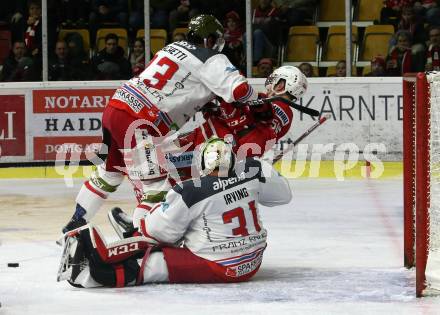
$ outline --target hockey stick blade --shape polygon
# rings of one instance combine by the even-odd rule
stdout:
[[[262,99],[259,99],[247,102],[246,104],[250,106],[257,106],[262,105],[266,103],[274,101],[278,101],[282,102],[291,107],[299,111],[309,115],[313,117],[316,117],[320,115],[319,111],[297,104],[286,99],[280,96],[275,96],[273,97],[266,98]]]
[[[317,128],[324,123],[331,117],[330,114],[326,114],[328,115],[323,116],[316,122],[310,127],[292,143],[291,143],[281,152],[275,157],[274,158],[272,164],[273,164],[280,160],[284,155],[285,154],[290,151],[300,142],[305,138]]]

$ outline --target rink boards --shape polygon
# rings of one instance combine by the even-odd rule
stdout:
[[[328,115],[329,119],[300,143],[294,151],[287,154],[281,172],[291,178],[305,177],[362,178],[387,178],[401,175],[402,143],[402,89],[401,78],[311,78],[307,94],[299,101],[301,105],[319,110],[322,115]],[[101,113],[113,92],[121,83],[117,81],[88,82],[8,83],[0,84],[0,163],[13,163],[29,163],[55,161],[59,156],[72,159],[74,153],[85,161],[101,142]],[[277,149],[281,149],[297,138],[316,121],[310,117],[295,111],[291,130],[277,145]],[[27,169],[0,169],[0,178],[23,177],[21,176],[50,178],[64,176],[52,168],[43,167]],[[264,91],[264,79],[249,79],[257,90]],[[78,171],[67,170],[75,177],[85,176],[82,168]],[[200,121],[189,121],[187,129],[197,125]]]
[[[275,168],[284,176],[291,179],[300,178],[333,178],[340,181],[347,179],[383,179],[402,178],[402,162],[381,162],[381,166],[373,164],[368,165],[365,161],[359,161],[355,162],[347,161],[318,161],[320,162],[283,160],[275,164]],[[17,178],[86,178],[92,173],[92,166],[75,166],[70,169],[62,168],[49,167],[20,167],[0,168],[0,179]]]

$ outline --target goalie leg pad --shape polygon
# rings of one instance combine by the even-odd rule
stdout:
[[[109,244],[106,243],[98,229],[91,225],[87,225],[67,233],[65,237],[65,245],[58,275],[58,281],[63,280],[67,280],[72,285],[76,287],[94,287],[98,286],[115,287],[121,287],[138,284],[141,268],[137,260],[144,256],[143,265],[148,266],[149,262],[148,256],[152,248],[145,237],[133,237]],[[152,279],[149,275],[147,279]]]
[[[107,264],[111,264],[120,263],[132,257],[141,258],[147,249],[152,246],[148,239],[142,236],[131,237],[114,242],[110,244],[107,244],[99,231],[96,227],[91,227],[87,231],[88,235],[86,236],[90,241],[91,246],[90,251],[96,253],[103,262]]]
[[[64,246],[58,273],[57,281],[67,280],[72,286],[84,288],[97,287],[101,286],[98,282],[94,281],[90,273],[89,261],[86,256],[86,250],[80,234],[80,229],[88,229],[88,226],[67,233],[64,237]]]
[[[125,257],[125,255],[120,255],[116,258],[109,258],[108,254],[113,247],[108,248],[99,231],[93,227],[80,231],[82,242],[83,240],[84,244],[86,255],[89,261],[89,268],[91,277],[98,283],[107,287],[122,287],[131,285],[135,285],[140,268],[134,253],[131,253],[132,257]]]
[[[162,283],[169,282],[169,277],[168,268],[162,251],[158,251],[150,254],[145,263],[143,267],[140,271],[142,279],[141,283]]]
[[[136,280],[140,269],[136,259],[132,258],[125,261],[119,264],[106,264],[101,261],[98,257],[94,257],[97,259],[91,259],[90,264],[90,271],[91,275],[95,281],[106,287],[122,287],[134,285],[136,284]]]

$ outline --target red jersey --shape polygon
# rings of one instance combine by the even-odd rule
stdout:
[[[272,117],[266,121],[258,121],[253,116],[253,109],[248,106],[237,108],[233,104],[222,102],[218,112],[214,114],[211,112],[205,113],[205,121],[202,125],[191,132],[181,136],[178,139],[178,146],[187,148],[185,152],[179,155],[165,154],[168,163],[172,162],[183,180],[191,177],[191,165],[193,165],[193,155],[198,146],[214,136],[222,138],[228,138],[232,141],[234,151],[240,158],[251,157],[261,157],[266,151],[270,150],[275,143],[288,132],[291,127],[293,117],[293,113],[290,107],[284,103],[277,101],[271,103],[270,109],[272,112]]]

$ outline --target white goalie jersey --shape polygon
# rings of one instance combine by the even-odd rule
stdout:
[[[281,176],[267,163],[262,168],[262,162],[254,159],[247,159],[246,162],[238,163],[235,167],[235,176],[228,177],[204,176],[199,179],[188,180],[170,190],[166,197],[166,201],[154,207],[141,225],[144,234],[163,243],[175,243],[183,238],[184,244],[195,255],[220,264],[235,263],[241,259],[252,259],[252,257],[262,257],[261,253],[266,246],[267,233],[261,222],[259,212],[259,204],[267,206],[274,206],[288,203],[291,198],[291,191],[287,180]]]
[[[168,120],[169,125],[174,122],[179,128],[204,105],[213,99],[216,94],[228,102],[253,100],[257,98],[257,94],[247,82],[246,78],[233,66],[226,56],[208,48],[198,47],[184,41],[169,44],[157,53],[141,74],[137,77],[131,79],[116,91],[112,98],[127,104],[138,115],[144,108],[149,109],[154,106],[164,114],[163,120]]]

